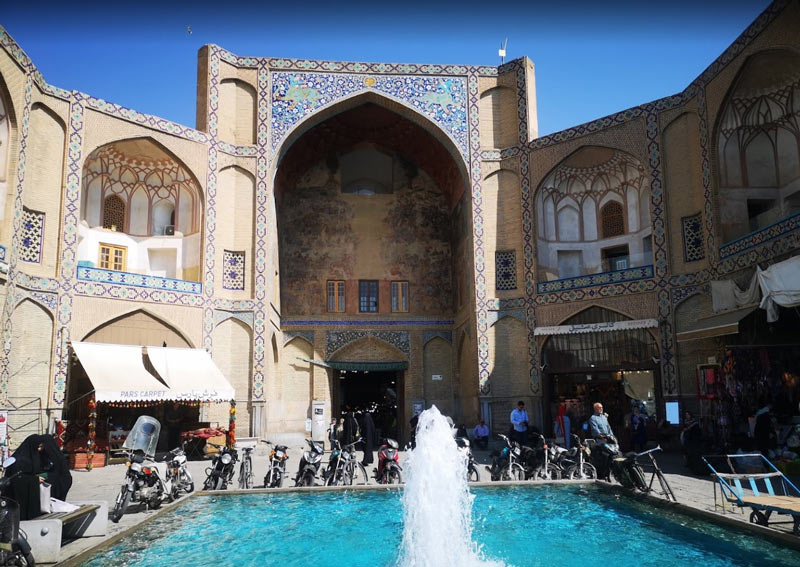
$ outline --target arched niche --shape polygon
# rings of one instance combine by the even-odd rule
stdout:
[[[162,347],[165,343],[169,347],[194,348],[194,346],[184,333],[168,322],[144,310],[137,310],[120,316],[103,323],[85,335],[82,341],[89,342]]]
[[[797,119],[800,94],[800,75],[796,72],[800,65],[800,53],[786,48],[758,52],[746,60],[729,90],[716,121],[715,153],[719,186],[720,223],[723,241],[730,241],[749,233],[763,229],[783,218],[800,212],[800,125]]]
[[[504,148],[518,144],[519,135],[516,93],[514,89],[503,86],[497,86],[489,89],[481,93],[479,105],[480,127],[480,138],[482,147],[491,148]]]
[[[255,258],[253,246],[254,242],[255,212],[255,178],[249,171],[237,166],[231,166],[220,170],[218,185],[218,198],[226,204],[217,210],[215,239],[217,254],[217,263],[218,277],[223,289],[242,292],[249,297],[252,290]],[[235,278],[231,278],[231,260],[234,256],[237,263],[233,267],[237,273]]]
[[[237,435],[242,436],[250,435],[250,417],[252,409],[250,403],[252,399],[252,331],[249,326],[234,318],[230,318],[217,325],[212,334],[212,358],[222,373],[234,388],[237,402],[236,410],[237,416]],[[228,404],[209,404],[206,410],[210,421],[227,423]]]
[[[313,385],[314,367],[308,360],[314,360],[314,350],[312,345],[302,337],[295,337],[284,345],[280,365],[280,380],[278,384],[276,398],[281,403],[266,400],[271,409],[268,413],[268,420],[275,426],[281,426],[287,431],[304,431],[305,421],[310,415],[310,409],[313,392]]]
[[[537,256],[540,281],[556,280],[644,266],[652,264],[652,228],[649,212],[649,195],[648,176],[638,159],[622,150],[597,146],[584,146],[565,158],[547,175],[538,188],[534,201],[538,223]]]
[[[201,186],[193,174],[176,156],[152,138],[134,138],[110,143],[96,149],[89,154],[83,166],[83,184],[78,254],[81,265],[119,271],[120,265],[108,265],[103,260],[104,250],[120,249],[126,260],[122,271],[194,281],[199,281],[201,272],[203,204]]]
[[[257,96],[255,88],[246,82],[238,79],[223,79],[220,84],[219,90],[218,133],[221,139],[234,145],[255,145]]]

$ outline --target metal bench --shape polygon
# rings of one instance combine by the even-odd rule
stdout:
[[[71,540],[84,537],[106,536],[108,515],[108,504],[104,501],[85,501],[83,502],[71,502],[79,508],[70,512],[51,513],[42,515],[34,519],[20,522],[20,527],[32,549],[33,555],[37,563],[57,563],[60,559],[60,552],[62,544]]]

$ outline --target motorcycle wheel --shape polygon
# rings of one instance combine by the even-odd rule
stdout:
[[[125,513],[130,502],[131,494],[128,489],[127,485],[123,485],[118,495],[113,509],[111,513],[111,518],[112,522],[117,523]]]
[[[149,500],[147,504],[148,504],[149,508],[155,510],[160,508],[163,502],[164,495],[163,490],[159,490],[155,497]]]
[[[208,476],[207,476],[203,484],[203,490],[206,491],[212,490],[214,486],[214,481],[213,477],[210,475]]]
[[[468,468],[468,482],[480,482],[480,475],[478,469],[471,465]]]
[[[223,478],[221,476],[217,477],[214,486],[213,490],[222,490],[226,488],[225,482]]]
[[[590,463],[584,462],[581,470],[580,471],[578,465],[573,465],[568,469],[566,474],[568,479],[572,480],[593,479],[597,479],[597,472],[594,466]]]
[[[302,476],[301,486],[314,486],[315,482],[315,476],[309,473],[307,473]]]
[[[642,469],[639,464],[635,464],[630,467],[629,473],[631,477],[634,487],[638,490],[642,492],[648,492],[649,488],[647,483],[645,479],[644,473]]]
[[[634,487],[633,481],[627,468],[612,468],[612,475],[616,481],[620,483],[623,487],[629,489],[633,489]]]
[[[278,467],[274,467],[271,472],[271,482],[267,485],[265,480],[265,486],[272,488],[278,488],[282,487],[283,481],[283,473]]]
[[[193,492],[195,488],[194,482],[192,476],[187,469],[180,474],[180,484],[183,490],[185,490],[187,494]]]
[[[505,481],[520,481],[525,480],[526,477],[524,469],[516,463],[510,467],[505,467],[501,472],[500,476],[500,480]]]
[[[546,468],[547,469],[543,471],[545,480],[561,480],[562,476],[562,473],[559,467],[552,463],[549,463]]]
[[[399,470],[394,469],[388,470],[387,480],[387,484],[402,484],[402,476]]]

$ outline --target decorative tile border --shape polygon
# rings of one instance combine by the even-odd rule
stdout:
[[[192,294],[201,294],[203,285],[199,282],[195,282],[126,272],[116,271],[84,266],[77,266],[77,279],[83,281],[111,284],[121,286],[144,287],[144,288]]]
[[[40,305],[50,312],[51,315],[55,316],[58,304],[58,293],[52,293],[29,291],[18,287],[15,299],[15,306],[27,299],[31,300]]]
[[[536,305],[546,305],[550,304],[593,299],[598,299],[604,297],[610,297],[633,293],[640,293],[653,291],[659,287],[654,278],[650,278],[618,284],[609,284],[592,287],[536,295],[534,300]]]
[[[410,353],[410,339],[408,331],[385,331],[379,330],[373,331],[360,330],[356,331],[326,331],[326,359],[328,359],[338,350],[351,343],[364,338],[372,338],[377,339],[394,347],[408,356]]]
[[[218,310],[233,311],[253,311],[255,308],[255,302],[251,300],[233,300],[216,298],[211,301],[211,305]]]
[[[644,279],[649,279],[654,277],[654,270],[652,265],[638,267],[621,270],[591,274],[576,277],[537,283],[536,287],[538,294],[543,294],[603,285],[613,284]]]
[[[304,339],[309,342],[312,346],[314,345],[315,333],[312,329],[309,331],[283,331],[283,344],[286,344],[295,338],[299,337]]]
[[[444,339],[452,344],[453,340],[453,336],[452,331],[426,330],[423,333],[422,342],[423,346],[425,345],[434,338],[438,337]]]
[[[430,326],[454,326],[454,320],[348,320],[301,320],[283,319],[281,323],[283,327],[306,326],[333,326],[337,327],[356,326],[400,326],[407,327]]]
[[[775,239],[767,241],[758,246],[752,248],[743,253],[732,256],[720,262],[717,267],[717,275],[720,276],[733,272],[746,267],[750,267],[757,263],[767,261],[773,258],[793,251],[800,248],[800,230]]]
[[[306,117],[340,100],[361,92],[373,91],[408,104],[418,112],[438,125],[453,141],[465,158],[468,154],[466,123],[467,88],[463,78],[453,77],[385,76],[368,76],[331,73],[295,73],[276,72],[271,75],[272,82],[271,127],[271,146],[273,153],[289,132]]]
[[[110,284],[99,282],[76,281],[72,287],[72,292],[77,295],[93,297],[102,297],[122,300],[181,305],[195,307],[203,306],[205,302],[201,294],[175,292],[167,290],[142,287]]]
[[[20,271],[15,271],[15,284],[20,287],[25,288],[30,290],[41,291],[56,293],[60,290],[60,284],[58,280],[54,278],[49,278],[36,276],[32,276]]]
[[[486,301],[486,307],[490,310],[502,310],[524,308],[527,303],[526,297],[518,297],[520,298],[502,299],[493,298]]]
[[[755,231],[728,243],[722,245],[719,250],[719,259],[723,260],[730,257],[747,251],[760,245],[773,240],[800,229],[800,213],[791,216],[778,221],[762,229]]]
[[[7,251],[6,247],[2,245],[0,245],[0,261],[6,261]]]

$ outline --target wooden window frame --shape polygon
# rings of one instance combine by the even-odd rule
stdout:
[[[125,272],[127,267],[127,247],[102,242],[99,243],[98,256],[98,267],[102,269]],[[122,258],[121,263],[121,268],[116,270],[114,267],[115,263],[113,259],[113,251],[121,251]],[[103,249],[108,248],[108,254],[109,260],[108,264],[104,266],[103,257]]]
[[[359,288],[359,313],[380,313],[380,303],[379,280],[358,280]],[[374,284],[375,293],[374,300],[375,309],[362,309],[363,305],[362,284]],[[368,294],[367,299],[371,298]]]
[[[345,313],[346,309],[346,288],[344,280],[328,280],[326,283],[326,293],[325,297],[326,303],[326,309],[328,313]],[[330,310],[330,286],[334,285],[334,309]],[[341,302],[338,300],[341,296]]]
[[[391,281],[391,312],[396,313],[407,313],[410,311],[409,290],[409,282],[406,280]],[[397,309],[395,309],[395,297],[397,297]],[[405,283],[405,294],[403,294],[403,286]],[[405,300],[405,309],[403,309],[403,300]]]

